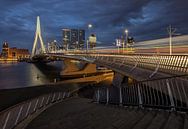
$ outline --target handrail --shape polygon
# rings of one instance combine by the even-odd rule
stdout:
[[[101,63],[105,63],[107,64],[112,63],[115,65],[121,65],[119,66],[126,65],[130,65],[134,67],[135,66],[137,67],[151,69],[155,71],[157,69],[156,73],[158,71],[171,74],[178,75],[187,74],[188,72],[188,56],[132,56],[118,57],[100,55],[96,55],[94,56],[88,55],[88,57],[96,59],[96,61],[100,61]],[[111,61],[115,59],[115,61]],[[107,58],[102,58],[105,57]],[[112,60],[109,60],[110,59]]]
[[[149,69],[155,71],[155,73],[160,72],[166,73],[169,74],[178,75],[187,74],[188,72],[188,56],[186,55],[144,55],[116,55],[104,54],[100,54],[94,53],[96,54],[80,54],[66,55],[66,56],[74,59],[85,60],[91,62],[97,61],[106,64],[111,65],[115,65],[119,67],[120,70],[121,68],[121,66],[126,65],[132,66],[132,68],[135,68],[135,66],[139,68],[144,68]],[[85,59],[81,58],[78,57],[85,57]],[[132,70],[131,68],[130,72]]]
[[[138,82],[131,85],[125,84],[120,86],[100,87],[96,88],[93,100],[99,103],[114,104],[129,106],[148,107],[152,108],[167,109],[181,111],[188,111],[188,79],[183,79],[179,76],[175,77],[167,78],[155,80],[152,81]],[[186,78],[188,77],[188,75],[187,74]]]
[[[11,107],[0,112],[0,129],[10,129],[14,128],[20,123],[28,118],[32,115],[36,113],[37,113],[38,110],[43,110],[45,109],[54,103],[59,102],[66,98],[70,96],[70,93],[68,92],[53,92],[55,93],[51,93],[43,95],[40,96],[23,102],[17,104]]]

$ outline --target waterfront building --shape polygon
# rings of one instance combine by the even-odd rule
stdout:
[[[62,33],[63,41],[63,48],[67,50],[70,49],[82,49],[84,48],[85,38],[85,30],[79,29],[63,29],[63,35]]]
[[[58,49],[57,41],[55,40],[54,40],[48,43],[48,52],[56,52]]]
[[[89,37],[89,48],[94,49],[92,48],[96,47],[96,43],[97,39],[95,34],[91,34]]]
[[[1,56],[3,58],[8,58],[8,55],[9,47],[7,42],[4,42],[2,47],[2,51]]]
[[[12,60],[11,59],[15,60],[29,58],[30,56],[29,50],[27,49],[22,49],[14,47],[10,48],[9,47],[8,43],[6,42],[4,42],[2,48],[1,58],[6,59]]]

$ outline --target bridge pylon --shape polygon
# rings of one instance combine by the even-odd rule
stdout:
[[[44,44],[41,33],[40,21],[40,17],[38,15],[37,17],[37,23],[36,28],[35,37],[32,50],[32,54],[31,57],[32,57],[37,54],[36,53],[37,44],[38,38],[40,41],[41,49],[42,53],[46,53],[46,48],[45,50]]]

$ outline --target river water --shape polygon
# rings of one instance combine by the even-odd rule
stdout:
[[[63,62],[52,62],[47,64],[37,65],[31,63],[17,62],[0,62],[0,89],[6,89],[19,88],[33,86],[46,84],[54,81],[55,78],[60,78],[60,71],[62,70]]]

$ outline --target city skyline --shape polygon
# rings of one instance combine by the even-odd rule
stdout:
[[[115,42],[115,38],[122,35],[124,29],[128,29],[130,34],[130,35],[134,37],[136,41],[154,39],[166,37],[168,36],[166,28],[170,24],[178,29],[177,33],[187,34],[188,30],[187,21],[188,23],[188,15],[186,12],[187,5],[188,5],[186,0],[180,0],[182,1],[174,0],[169,1],[167,0],[162,0],[158,1],[154,0],[146,0],[142,1],[134,0],[133,1],[117,0],[108,1],[104,0],[87,0],[89,1],[81,0],[75,1],[71,0],[59,1],[61,0],[46,1],[42,0],[39,2],[36,0],[31,1],[17,0],[2,0],[0,7],[1,12],[0,27],[0,39],[1,45],[4,41],[8,41],[12,46],[19,46],[25,48],[31,48],[34,40],[36,20],[36,16],[39,15],[41,18],[42,35],[45,42],[49,39],[55,39],[59,42],[62,42],[62,28],[78,28],[85,29],[87,34],[88,24],[93,24],[93,28],[89,31],[97,33],[97,39],[101,42],[106,45],[112,45],[112,42]]]

